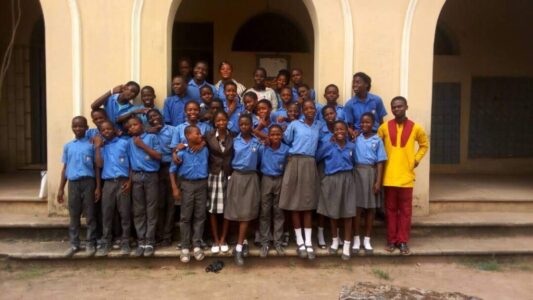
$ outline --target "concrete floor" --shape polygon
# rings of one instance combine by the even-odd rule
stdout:
[[[41,181],[40,171],[18,171],[20,172],[0,173],[0,200],[33,200],[38,199]]]
[[[430,200],[463,200],[474,201],[478,200],[491,201],[533,201],[533,175],[510,176],[508,175],[483,175],[461,174],[454,174],[446,175],[436,174],[430,176]]]

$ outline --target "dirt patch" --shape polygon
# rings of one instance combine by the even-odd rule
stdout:
[[[216,260],[207,259],[201,262],[183,265],[176,259],[79,260],[65,261],[0,261],[0,299],[110,299],[306,299],[338,299],[343,286],[353,286],[357,281],[444,292],[457,292],[486,299],[530,299],[533,289],[531,284],[533,260],[528,258],[489,261],[489,264],[499,264],[498,271],[487,271],[475,266],[486,266],[480,260],[419,258],[413,258],[384,259],[376,258],[352,259],[348,264],[339,259],[327,258],[318,259],[314,262],[303,261],[296,258],[270,258],[263,260],[256,258],[248,259],[244,268],[238,268],[228,259],[224,260],[226,266],[218,274],[205,272],[205,267]]]

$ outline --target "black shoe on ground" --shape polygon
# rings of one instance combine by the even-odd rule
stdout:
[[[242,256],[244,257],[248,257],[249,253],[249,246],[246,242],[246,244],[243,244],[242,252]]]
[[[130,255],[131,249],[129,243],[130,242],[124,242],[121,247],[121,249],[120,254],[126,256],[126,255]]]
[[[314,260],[316,258],[316,254],[312,246],[306,246],[306,250],[308,259],[310,260]]]
[[[393,253],[397,247],[396,246],[396,245],[392,243],[388,243],[385,248],[385,252],[386,251],[390,253]]]
[[[74,254],[80,250],[80,248],[75,246],[72,246],[66,250],[64,254],[64,257],[67,258],[71,258]]]
[[[234,260],[235,264],[239,266],[243,266],[244,265],[243,252],[234,251]]]
[[[117,239],[113,242],[112,249],[117,250],[121,248],[121,240],[119,239]]]
[[[201,242],[200,246],[202,249],[203,250],[209,250],[210,248],[209,244],[207,243],[203,240],[201,240]]]
[[[284,247],[288,247],[290,238],[290,234],[287,232],[285,232],[282,237],[282,239],[281,246]]]
[[[143,255],[144,251],[144,247],[143,245],[139,245],[136,249],[135,253],[134,254],[135,257],[141,257]]]
[[[152,245],[145,245],[144,250],[144,254],[143,252],[144,257],[149,257],[154,255],[155,249],[154,251],[154,246]]]
[[[299,257],[303,259],[307,258],[307,253],[306,248],[304,244],[300,245],[297,245],[297,253]]]
[[[182,250],[182,246],[181,242],[178,242],[176,246],[176,250]]]
[[[266,258],[268,255],[269,250],[269,246],[267,245],[262,245],[260,251],[260,257],[262,258]]]
[[[96,250],[96,248],[94,244],[87,244],[86,247],[86,252],[87,256],[93,256],[95,254]]]

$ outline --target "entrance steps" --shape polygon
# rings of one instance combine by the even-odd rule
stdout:
[[[503,213],[489,212],[472,212],[460,213],[442,212],[423,217],[417,217],[413,219],[410,247],[413,256],[463,256],[474,255],[478,256],[489,255],[533,255],[533,212],[507,212]],[[2,212],[0,216],[0,256],[16,259],[63,259],[63,253],[68,247],[68,240],[67,236],[68,224],[68,218],[21,214],[13,214]],[[374,248],[373,256],[388,257],[394,257],[399,255],[398,251],[391,254],[383,250],[385,245],[385,229],[383,223],[377,222],[372,240]],[[173,246],[164,248],[156,248],[155,257],[179,257],[180,251]],[[296,256],[296,249],[293,242],[286,252],[286,256]],[[123,257],[115,250],[110,253],[109,258],[133,258],[133,256]],[[250,256],[259,256],[259,249],[251,244],[250,251]],[[317,249],[317,256],[333,256],[327,250]],[[212,254],[206,250],[206,257],[227,257],[231,254]],[[80,259],[87,258],[83,251],[73,256]],[[275,257],[275,251],[271,250],[270,255]],[[365,256],[364,251],[360,251],[359,256]]]

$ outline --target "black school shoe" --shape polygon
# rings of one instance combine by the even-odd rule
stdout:
[[[400,254],[403,255],[411,255],[410,250],[406,243],[400,243],[398,247],[400,250]]]
[[[121,247],[121,249],[120,254],[124,256],[130,255],[131,249],[129,243],[130,242],[124,242]]]
[[[98,249],[95,255],[97,257],[104,257],[108,255],[110,251],[111,250],[109,245],[107,244],[102,244]]]
[[[64,256],[66,258],[70,258],[75,255],[74,254],[80,250],[80,248],[76,246],[72,246],[70,247],[65,251]]]
[[[285,251],[283,247],[281,246],[283,245],[275,245],[275,249],[278,256],[283,256],[285,255]]]
[[[96,248],[94,244],[87,244],[86,247],[86,252],[87,256],[91,257],[92,256],[96,253]]]
[[[262,245],[260,251],[260,257],[262,258],[266,258],[268,255],[269,250],[269,246],[265,244],[266,245]]]
[[[144,251],[143,253],[144,257],[149,257],[154,255],[155,249],[154,251],[154,246],[152,245],[145,245],[144,247]]]
[[[243,243],[242,252],[242,256],[244,257],[248,257],[249,253],[249,247],[248,243],[244,244]]]
[[[139,257],[143,256],[144,250],[144,246],[142,245],[138,245],[134,254],[135,257]]]
[[[281,246],[284,247],[288,247],[290,239],[290,235],[289,232],[284,232],[282,238]]]

